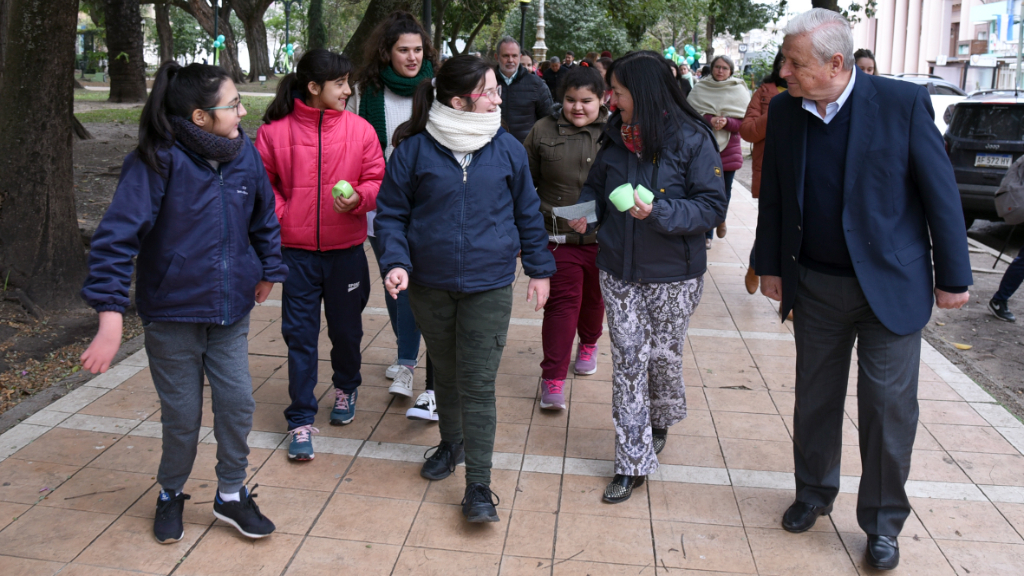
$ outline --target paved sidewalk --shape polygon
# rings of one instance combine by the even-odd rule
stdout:
[[[794,346],[789,325],[780,325],[771,301],[746,294],[742,281],[756,217],[756,202],[737,184],[726,239],[714,241],[704,295],[691,324],[685,375],[691,416],[672,429],[659,472],[624,505],[602,504],[600,494],[612,474],[611,370],[608,340],[601,340],[599,373],[567,382],[568,412],[552,414],[537,409],[541,318],[525,300],[525,281],[517,282],[513,320],[498,379],[498,424],[493,488],[501,498],[498,524],[468,525],[461,519],[462,469],[453,477],[433,484],[417,475],[424,450],[438,442],[437,426],[404,419],[409,402],[392,399],[382,372],[396,354],[378,279],[364,319],[364,382],[354,423],[334,428],[325,421],[332,400],[327,363],[321,363],[322,398],[316,461],[299,465],[288,461],[283,410],[287,401],[286,350],[279,329],[279,300],[253,310],[249,357],[256,401],[249,483],[258,483],[259,505],[279,526],[273,537],[252,543],[213,518],[215,444],[207,427],[187,491],[185,539],[175,545],[159,546],[151,536],[160,448],[159,405],[142,351],[0,436],[0,570],[5,576],[28,574],[96,575],[138,573],[192,575],[443,574],[447,575],[862,574],[865,537],[857,527],[854,511],[859,472],[854,366],[844,428],[843,487],[833,514],[801,536],[782,531],[779,521],[793,494],[790,424],[793,404]],[[927,343],[923,344],[920,392],[921,417],[909,487],[914,509],[901,538],[902,562],[897,574],[1020,575],[1024,560],[1024,426]],[[328,356],[326,330],[321,335],[321,358]],[[422,391],[423,370],[417,370],[416,394]],[[207,404],[203,424],[210,427],[213,416]]]

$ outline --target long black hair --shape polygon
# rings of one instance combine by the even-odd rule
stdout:
[[[231,76],[221,67],[194,63],[184,67],[173,61],[163,64],[158,70],[152,90],[142,111],[139,127],[139,141],[136,151],[142,161],[161,176],[165,175],[166,167],[158,154],[160,149],[168,148],[174,143],[175,135],[169,117],[177,116],[191,121],[194,110],[215,107],[218,103],[221,87]],[[211,116],[215,117],[216,111],[210,111]]]
[[[775,57],[771,73],[764,78],[762,82],[774,83],[777,87],[788,88],[788,84],[785,78],[780,75],[781,68],[784,60],[784,56],[780,50]]]
[[[601,77],[601,74],[594,68],[582,63],[578,66],[572,67],[559,84],[558,93],[558,102],[561,103],[564,99],[566,91],[570,89],[587,89],[593,92],[600,100],[604,94],[604,81]]]
[[[364,63],[358,74],[359,89],[361,94],[371,85],[375,91],[381,91],[384,87],[380,78],[383,71],[391,65],[391,50],[403,34],[417,34],[421,37],[423,48],[423,63],[430,61],[433,66],[437,68],[436,55],[429,35],[417,19],[411,13],[399,10],[392,13],[381,22],[373,31],[368,38],[364,46]]]
[[[299,97],[307,103],[312,97],[307,86],[312,82],[323,88],[326,83],[337,80],[349,75],[352,70],[352,64],[346,56],[322,48],[318,48],[306,52],[299,61],[295,72],[287,74],[279,83],[275,97],[266,110],[263,121],[267,123],[282,119],[294,110],[294,98]]]
[[[629,91],[633,101],[633,123],[639,125],[643,144],[641,157],[645,161],[651,161],[661,150],[668,135],[676,131],[685,122],[702,129],[708,126],[702,116],[687,102],[677,81],[670,73],[668,61],[661,55],[653,51],[632,51],[614,62],[607,72],[609,82],[614,78]]]
[[[400,142],[425,130],[429,116],[429,112],[435,98],[442,104],[451,107],[451,102],[454,97],[464,97],[472,93],[484,78],[487,72],[493,70],[488,64],[478,57],[467,55],[451,57],[439,70],[434,80],[435,86],[428,80],[423,80],[418,86],[413,96],[413,109],[411,119],[398,127],[393,134],[393,146],[397,147]],[[468,110],[472,110],[476,103],[470,101]]]

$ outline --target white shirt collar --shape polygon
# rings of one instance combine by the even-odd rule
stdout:
[[[826,124],[830,123],[848,99],[853,90],[857,74],[856,68],[851,75],[851,77],[845,89],[836,101],[826,105],[826,113],[824,117],[819,114],[816,101],[806,98],[802,98],[802,107],[809,112],[820,119]]]
[[[511,77],[505,76],[504,72],[500,70],[500,74],[504,80],[506,84],[506,85],[510,85],[517,75],[518,73],[518,68],[519,70],[518,66],[516,70]]]

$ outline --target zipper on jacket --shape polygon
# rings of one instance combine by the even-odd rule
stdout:
[[[321,215],[322,193],[322,127],[325,110],[321,110],[319,115],[317,135],[318,137],[317,160],[316,217],[315,238],[317,252],[321,251]]]
[[[228,231],[228,220],[226,212],[227,209],[224,194],[224,180],[222,170],[218,165],[217,172],[220,184],[220,197],[222,213],[222,229],[221,252],[223,272],[223,302],[224,316],[222,321],[222,325],[227,325],[230,317],[229,312],[229,270],[227,252],[227,245],[229,236]]]
[[[463,249],[463,242],[465,235],[465,227],[466,207],[467,197],[468,163],[458,162],[463,172],[462,207],[462,212],[460,220],[462,224],[462,229],[459,238],[459,248],[458,252],[460,256],[459,268],[460,272],[457,284],[460,292],[464,290],[463,281],[464,263],[465,261]],[[471,156],[470,162],[473,160]]]

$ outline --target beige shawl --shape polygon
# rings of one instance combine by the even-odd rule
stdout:
[[[740,119],[744,118],[750,99],[750,93],[742,77],[734,76],[720,82],[711,78],[697,82],[688,96],[688,101],[700,114]],[[724,150],[732,134],[726,130],[715,130],[715,136],[720,150]]]

